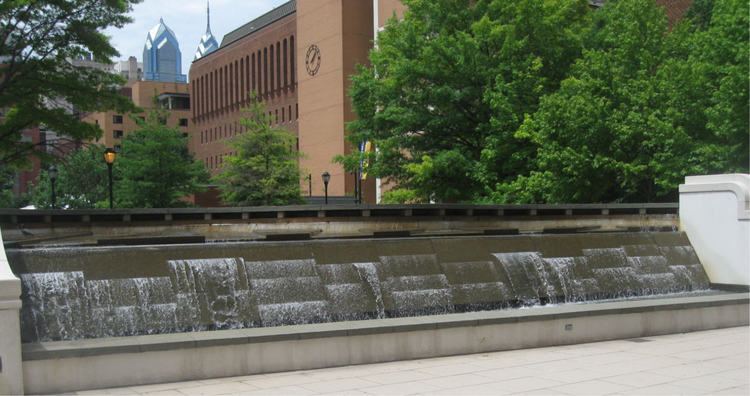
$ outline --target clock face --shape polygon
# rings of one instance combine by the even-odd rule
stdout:
[[[308,49],[306,55],[306,69],[309,75],[313,76],[316,75],[319,70],[320,66],[321,59],[320,50],[317,45],[313,44]]]

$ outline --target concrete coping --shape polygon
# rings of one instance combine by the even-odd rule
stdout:
[[[19,278],[12,271],[6,255],[2,238],[2,233],[0,233],[0,309],[19,309],[21,305],[20,297],[21,293],[21,283]]]
[[[244,344],[332,337],[339,337],[428,330],[435,329],[552,320],[590,316],[699,308],[714,306],[745,304],[750,302],[750,293],[720,293],[707,295],[654,298],[558,305],[553,306],[409,317],[257,328],[179,333],[35,343],[23,345],[23,361],[80,357],[124,353],[133,353]]]
[[[725,192],[731,192],[736,196],[737,202],[737,220],[750,221],[750,174],[728,174],[724,175],[689,176],[685,178],[685,183],[679,186],[679,194],[700,193]]]

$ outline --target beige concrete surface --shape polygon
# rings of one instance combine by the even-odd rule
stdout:
[[[522,394],[547,395],[750,395],[750,327],[744,326],[725,329],[583,344],[364,365],[227,378],[86,391],[77,394],[169,394],[182,395],[205,394],[238,394],[297,395],[330,394],[363,395],[371,394],[502,395]]]

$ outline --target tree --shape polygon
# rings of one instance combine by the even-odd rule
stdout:
[[[526,119],[515,135],[538,147],[532,170],[509,183],[498,184],[493,200],[503,202],[646,202],[675,200],[678,185],[686,175],[747,170],[748,142],[748,32],[748,4],[742,0],[715,2],[708,30],[700,31],[700,24],[705,18],[696,18],[694,26],[680,25],[670,34],[665,13],[651,0],[634,0],[609,3],[595,15],[594,29],[588,39],[583,57],[577,61],[557,92],[543,98],[538,111]],[[698,2],[702,10],[706,9],[704,2]]]
[[[58,174],[55,185],[56,199],[56,208],[62,208],[77,209],[103,207],[107,206],[108,192],[108,182],[107,167],[103,160],[104,146],[91,145],[76,151],[62,161],[58,166]],[[51,186],[47,170],[41,170],[36,186],[31,191],[30,196],[31,204],[38,208],[51,208]]]
[[[101,111],[112,109],[123,111],[132,109],[132,101],[119,94],[118,86],[122,81],[117,75],[98,70],[73,67],[69,60],[91,53],[96,61],[106,62],[118,54],[102,31],[108,27],[120,27],[132,20],[126,14],[138,0],[67,0],[53,1],[8,0],[0,2],[0,108],[5,111],[4,118],[0,119],[0,168],[16,168],[28,165],[29,155],[45,156],[45,150],[36,150],[35,144],[21,141],[21,132],[30,126],[42,124],[57,132],[78,140],[97,138],[101,132],[98,126],[82,122],[75,112]]]
[[[517,0],[405,0],[408,9],[402,21],[390,21],[378,36],[377,47],[370,52],[371,67],[361,67],[352,80],[350,95],[358,119],[349,124],[351,144],[372,141],[378,149],[375,153],[356,153],[336,159],[352,172],[363,158],[371,162],[370,171],[373,176],[391,178],[398,186],[420,194],[420,199],[453,202],[479,199],[487,194],[498,181],[508,180],[527,170],[532,148],[513,135],[526,115],[534,112],[541,96],[556,90],[574,60],[579,57],[590,18],[588,2],[584,0]]]
[[[201,185],[208,181],[208,174],[202,162],[195,160],[188,150],[186,137],[178,129],[165,126],[162,121],[167,117],[162,111],[152,110],[145,119],[134,117],[139,129],[125,137],[119,154],[114,165],[119,173],[119,179],[115,186],[115,198],[117,207],[162,208],[186,206],[185,196],[201,191]]]
[[[235,150],[235,154],[226,157],[223,169],[216,179],[221,191],[223,201],[229,204],[242,206],[298,204],[303,202],[300,190],[300,174],[298,166],[299,153],[294,150],[295,137],[285,129],[271,126],[270,120],[261,102],[254,100],[250,107],[242,110],[248,115],[239,122],[245,127],[245,132],[237,136],[228,143]]]

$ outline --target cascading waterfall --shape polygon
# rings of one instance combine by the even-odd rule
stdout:
[[[536,251],[490,253],[484,261],[441,262],[436,254],[384,255],[372,262],[350,262],[319,264],[313,259],[247,261],[242,257],[166,260],[166,276],[108,279],[87,279],[85,271],[21,273],[23,289],[22,327],[24,342],[32,342],[192,331],[228,329],[450,313],[564,302],[569,303],[600,299],[659,294],[707,289],[710,284],[691,246],[628,245],[614,248],[581,249],[579,256],[547,257]]]

